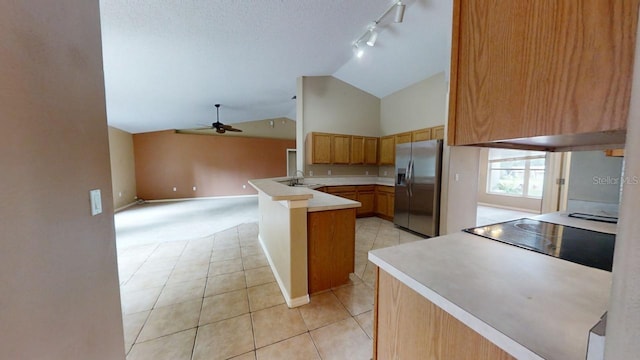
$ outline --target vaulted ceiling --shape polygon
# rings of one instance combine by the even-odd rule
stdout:
[[[100,0],[108,123],[112,126],[134,133],[171,129],[195,128],[216,121],[214,104],[221,103],[220,120],[226,124],[285,117],[295,120],[296,77],[331,75],[378,97],[383,97],[441,71],[448,71],[450,54],[451,0],[405,0],[406,8],[403,23],[393,23],[393,12],[381,21],[377,29],[379,34],[375,47],[368,47],[361,58],[354,56],[352,45],[366,31],[368,26],[398,0],[230,0],[201,1]]]

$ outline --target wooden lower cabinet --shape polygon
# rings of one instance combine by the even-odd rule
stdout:
[[[395,188],[392,186],[385,186],[377,185],[376,188],[376,196],[375,211],[376,215],[387,220],[393,221],[394,211]]]
[[[374,318],[374,347],[373,351],[374,359],[384,360],[389,359],[437,359],[510,360],[514,358],[482,336],[384,271],[377,268],[377,277],[375,293]]]
[[[313,212],[307,213],[307,224],[308,280],[308,290],[310,294],[330,289],[348,283],[350,273],[354,272],[355,260],[355,218],[356,212],[355,208]]]
[[[351,186],[330,186],[318,189],[317,190],[329,193],[333,195],[360,202],[362,207],[357,208],[356,213],[357,217],[377,216],[392,221],[394,214],[394,186],[370,185],[353,185]]]

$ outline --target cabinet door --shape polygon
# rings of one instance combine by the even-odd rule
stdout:
[[[331,134],[321,133],[311,133],[311,155],[312,153],[311,162],[313,164],[331,164]]]
[[[331,146],[332,154],[331,152],[332,163],[337,164],[349,164],[350,160],[350,155],[351,135],[339,135],[335,134],[331,136]]]
[[[400,133],[395,135],[395,144],[410,143],[412,140],[412,133],[410,132],[406,132],[404,133]]]
[[[351,136],[351,147],[350,164],[363,164],[365,156],[364,152],[365,150],[365,138],[362,136]]]
[[[365,137],[364,140],[364,164],[369,165],[377,165],[377,154],[378,138],[372,137]]]
[[[379,165],[394,165],[395,159],[395,137],[392,135],[390,136],[381,137],[380,140]]]
[[[539,1],[519,0],[499,1],[477,0],[455,0],[454,7],[451,82],[448,143],[452,145],[477,144],[495,141],[539,136],[590,133],[625,129],[629,106],[639,0],[617,1],[588,0],[562,1],[551,0]]]
[[[387,215],[388,211],[388,194],[385,192],[378,190],[376,192],[375,207],[375,211],[377,215]]]
[[[431,140],[432,136],[432,129],[430,128],[425,128],[427,129],[423,129],[412,131],[411,136],[412,134],[412,141],[415,142],[420,141]]]
[[[445,140],[444,139],[444,130],[445,132],[444,125],[443,126],[433,127],[431,133],[431,139]]]
[[[361,207],[357,208],[357,215],[362,216],[369,216],[374,214],[375,202],[375,193],[372,191],[360,192],[359,190],[357,196],[357,201],[361,202]]]

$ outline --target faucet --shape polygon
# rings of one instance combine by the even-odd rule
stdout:
[[[294,177],[294,181],[296,185],[297,185],[301,184],[300,180],[304,181],[304,172],[301,170],[296,170],[296,173]],[[300,177],[296,176],[298,175],[299,172],[301,175]]]

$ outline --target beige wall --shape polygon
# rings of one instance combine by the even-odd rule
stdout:
[[[259,222],[260,240],[268,255],[276,277],[289,306],[297,306],[308,302],[307,249],[307,201],[290,202],[284,201],[272,201],[270,197],[260,191],[259,200],[260,218]]]
[[[379,136],[380,130],[380,99],[353,86],[330,76],[302,77],[302,96],[297,101],[303,103],[303,110],[302,119],[298,118],[298,126],[302,125],[305,135],[310,132],[323,132],[370,136]]]
[[[113,127],[109,127],[109,143],[113,200],[114,208],[118,209],[134,202],[136,198],[136,191],[135,168],[133,140],[132,134]]]
[[[440,233],[442,235],[454,233],[466,228],[475,226],[477,213],[477,194],[479,154],[479,148],[471,147],[466,147],[446,146],[443,153],[443,158],[441,208]]]
[[[135,172],[138,198],[148,200],[222,196],[253,195],[257,193],[248,183],[249,179],[269,178],[287,175],[287,149],[295,148],[295,140],[239,137],[229,137],[225,135],[207,135],[179,134],[174,131],[161,131],[133,135],[135,159]]]
[[[298,168],[304,167],[306,175],[313,170],[314,176],[319,175],[326,176],[329,168],[323,167],[315,169],[315,165],[304,165],[306,135],[311,132],[321,132],[371,136],[378,137],[380,130],[380,99],[340,80],[330,76],[306,76],[298,79],[297,102],[297,144]],[[362,175],[371,169],[365,169],[361,166],[343,166],[332,169],[332,175]]]
[[[635,58],[635,65],[627,130],[623,176],[631,181],[623,184],[620,208],[620,220],[618,224],[615,247],[611,296],[606,328],[605,359],[636,359],[640,353],[640,302],[640,243],[639,239],[640,229],[640,222],[637,217],[640,210],[640,184],[634,181],[640,179],[640,112],[640,26],[636,37]]]
[[[437,126],[444,125],[447,120],[447,107],[446,98],[448,90],[444,71],[396,92],[381,99],[380,106],[380,136],[382,136],[419,129]]]
[[[0,6],[0,84],[0,110],[4,134],[0,154],[2,186],[0,192],[0,359],[48,359],[57,360],[80,359],[125,359],[116,256],[107,123],[106,116],[98,1],[61,0],[50,6],[40,1],[4,1]],[[90,189],[102,189],[103,214],[95,216],[90,215],[89,194]]]

